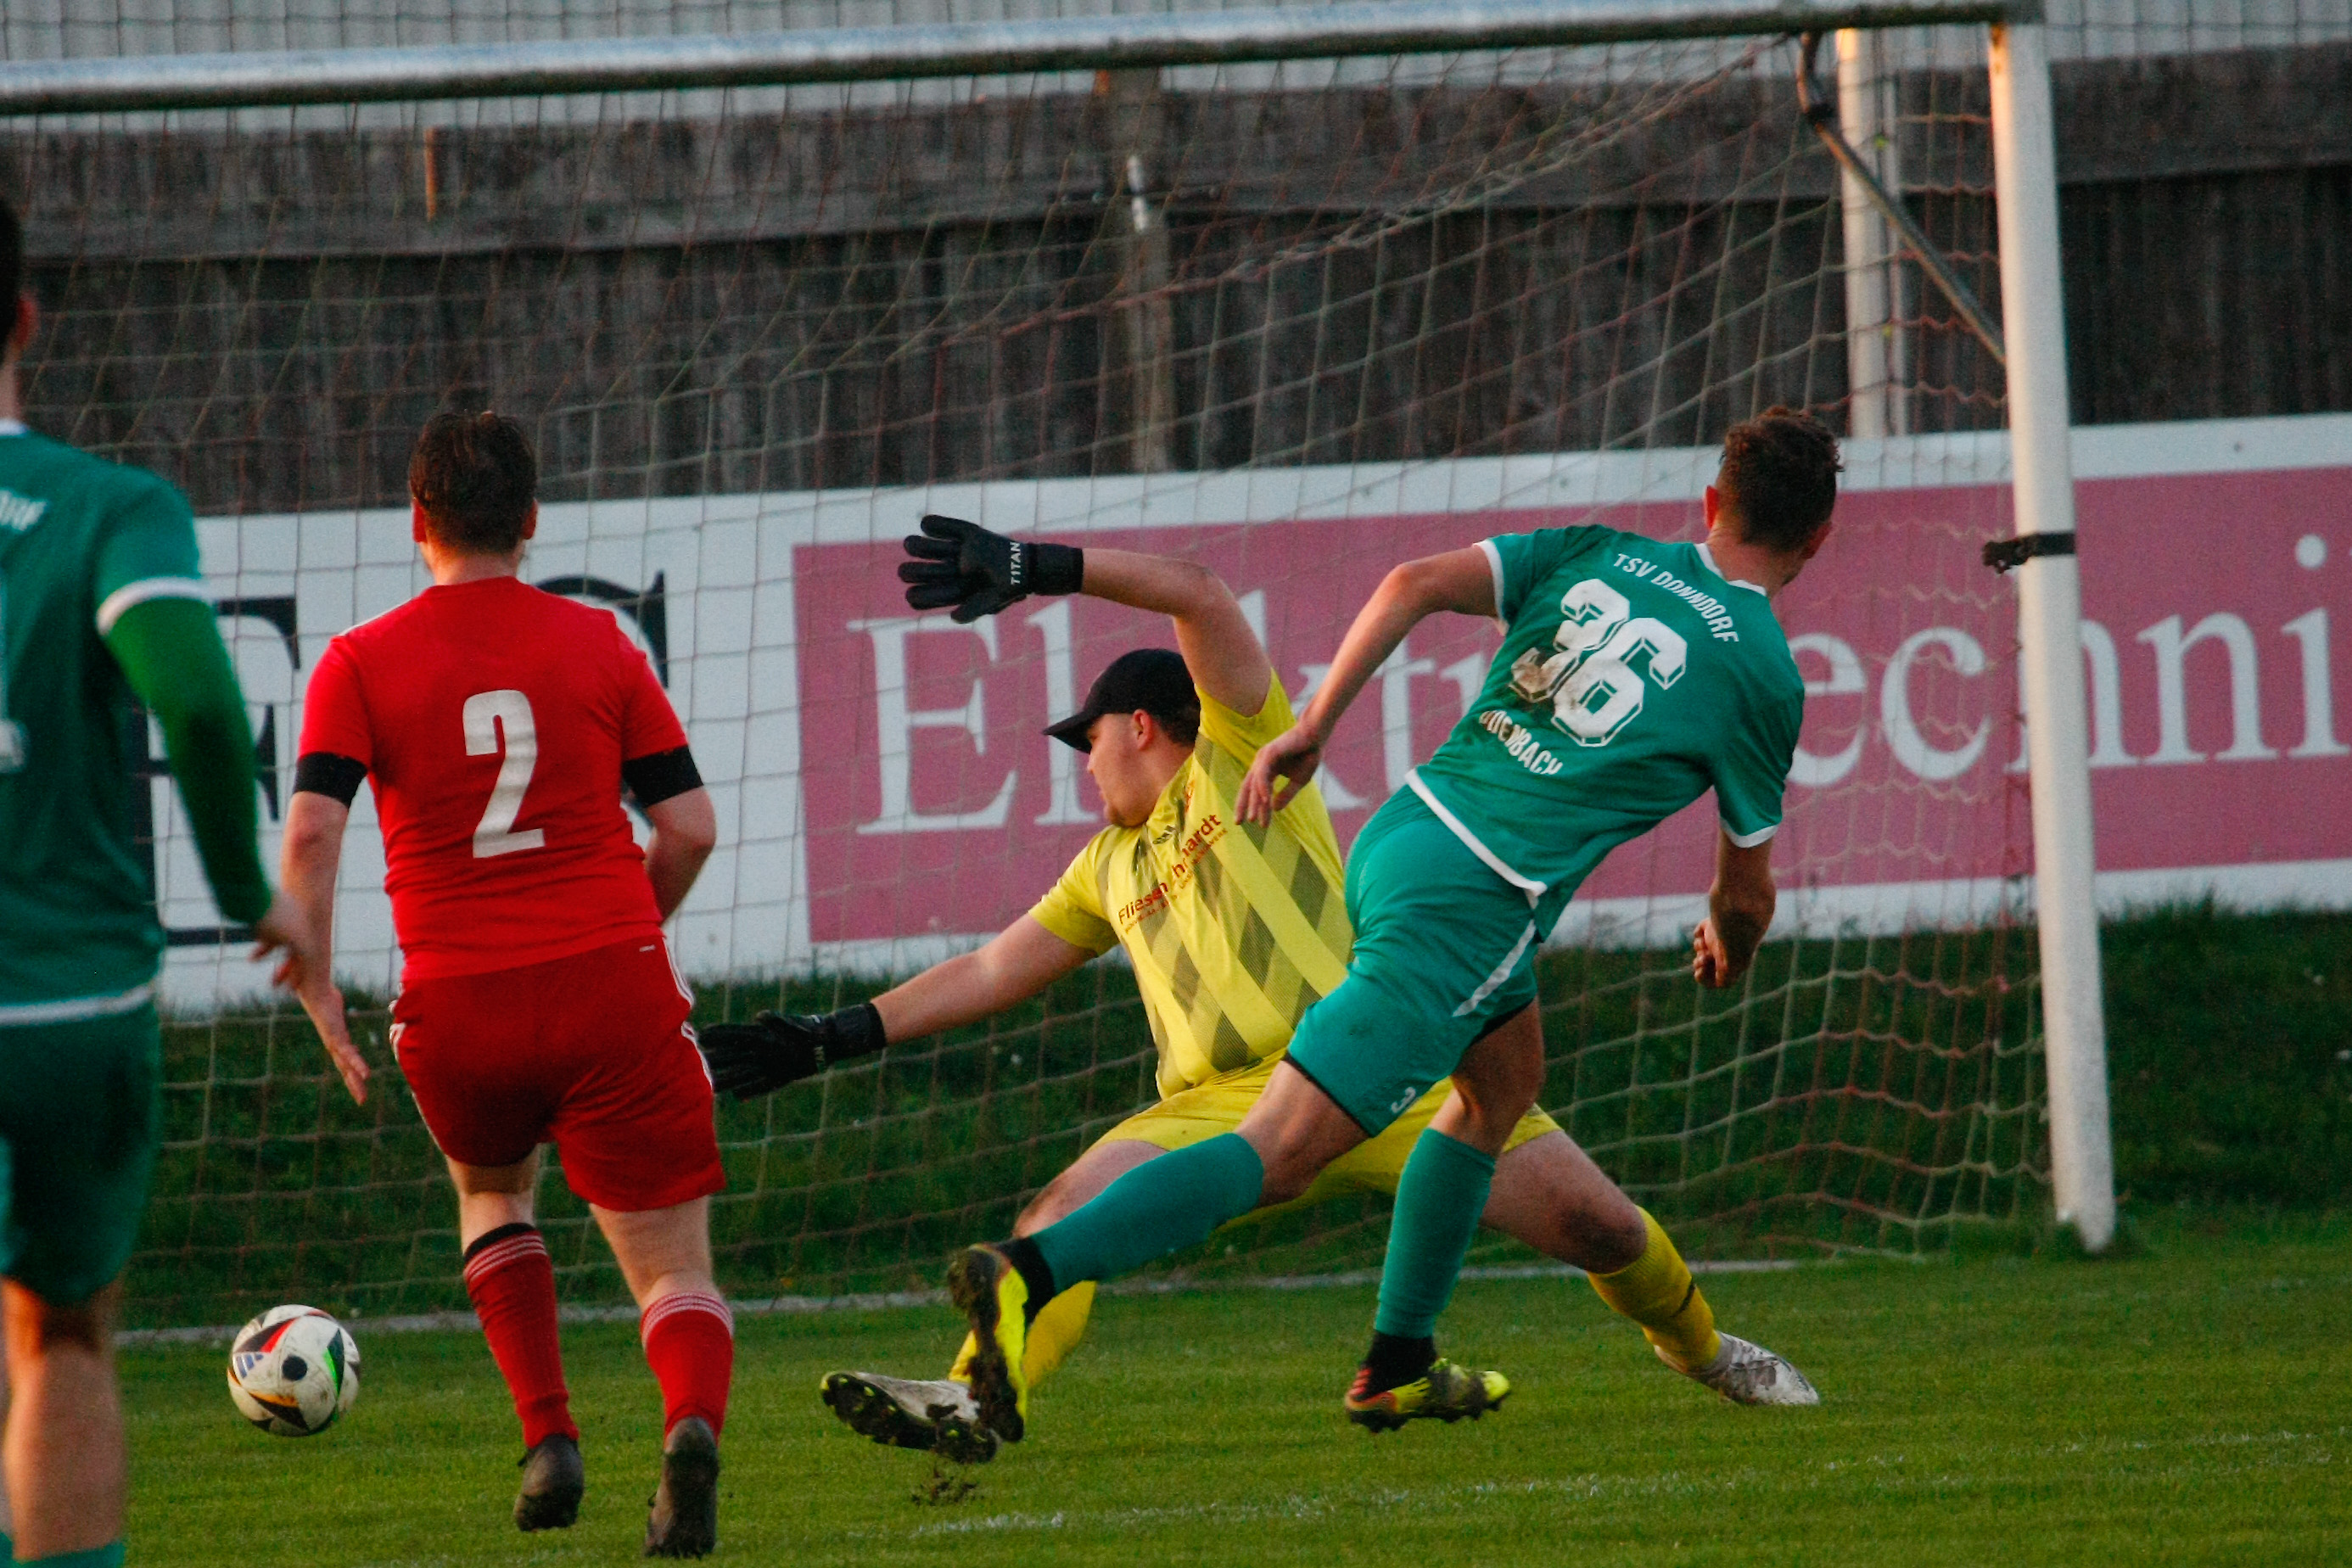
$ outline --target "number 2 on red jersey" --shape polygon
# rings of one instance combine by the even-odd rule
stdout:
[[[543,830],[513,831],[537,760],[537,737],[533,713],[526,695],[520,689],[507,689],[477,693],[467,699],[462,711],[467,755],[471,757],[504,753],[496,783],[472,838],[474,858],[486,858],[544,847]]]

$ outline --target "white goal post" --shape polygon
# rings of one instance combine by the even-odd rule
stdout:
[[[2098,933],[2093,891],[2094,851],[2064,339],[2053,108],[2046,40],[2041,26],[2000,24],[1990,29],[1991,101],[2017,534],[2038,550],[2020,566],[2020,633],[2029,734],[2039,939],[2042,952],[2056,1215],[2095,1254],[2110,1244],[2116,1223]]]
[[[2015,533],[2013,548],[2032,816],[2051,1164],[2057,1217],[2095,1254],[2108,1246],[2115,1226],[2098,931],[2092,897],[2093,847],[2050,76],[2039,0],[1389,0],[1385,3],[697,37],[663,37],[461,46],[0,62],[0,123],[207,110],[849,83],[1433,55],[1966,25],[1988,29],[1992,145]],[[1883,270],[1902,242],[1880,232],[1874,255]],[[1137,433],[1137,472],[1163,467]],[[1849,203],[1848,234],[1872,227]],[[1131,266],[1155,266],[1145,245]]]

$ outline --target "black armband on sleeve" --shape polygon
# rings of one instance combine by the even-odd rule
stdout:
[[[688,746],[625,761],[621,768],[624,782],[641,807],[647,807],[702,786],[702,781]]]
[[[302,754],[298,760],[293,788],[296,793],[307,792],[322,795],[347,807],[351,805],[368,772],[366,764],[349,757],[328,752],[314,752]]]

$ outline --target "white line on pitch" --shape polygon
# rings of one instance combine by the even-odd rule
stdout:
[[[1357,1287],[1379,1282],[1378,1269],[1355,1269],[1324,1273],[1208,1280],[1178,1278],[1118,1281],[1101,1288],[1104,1295],[1152,1296],[1232,1290],[1300,1290]],[[948,1301],[944,1290],[851,1293],[826,1297],[788,1295],[764,1299],[731,1300],[730,1308],[736,1316],[796,1315],[840,1311],[866,1311],[942,1306]],[[478,1331],[478,1318],[469,1310],[352,1319],[369,1334],[443,1331]],[[227,1343],[238,1331],[235,1326],[213,1325],[121,1331],[117,1336],[118,1346]],[[1465,1282],[1580,1278],[1583,1271],[1563,1263],[1465,1267],[1459,1276]],[[1695,1275],[1775,1272],[1807,1267],[1805,1259],[1696,1261],[1688,1266]],[[568,1305],[559,1310],[562,1322],[635,1321],[640,1314],[636,1307]]]

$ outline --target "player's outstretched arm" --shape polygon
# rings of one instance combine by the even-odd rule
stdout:
[[[1096,955],[1058,937],[1025,914],[982,947],[934,966],[872,1001],[821,1016],[761,1014],[751,1023],[712,1026],[700,1031],[698,1039],[716,1089],[741,1100],[765,1094],[845,1061],[871,1054],[892,1043],[979,1021],[1034,994]]]
[[[135,694],[156,718],[215,902],[227,920],[252,926],[257,941],[254,957],[280,954],[273,980],[296,994],[311,1015],[353,1099],[362,1100],[369,1068],[349,1040],[341,995],[332,984],[328,928],[295,894],[273,896],[260,863],[257,842],[253,741],[243,698],[210,605],[191,599],[166,596],[137,605],[123,613],[106,634],[107,645]],[[327,893],[331,905],[331,867]]]
[[[707,789],[699,786],[662,799],[644,808],[653,832],[646,851],[646,870],[651,883],[660,918],[666,922],[681,904],[715,847],[717,838],[716,811]]]
[[[1273,679],[1272,664],[1231,590],[1216,574],[1190,561],[1118,550],[1086,550],[1047,542],[1015,540],[962,520],[930,514],[921,521],[921,532],[904,541],[908,558],[898,569],[910,608],[949,608],[952,618],[962,623],[1000,612],[1031,595],[1081,594],[1172,617],[1182,655],[1196,684],[1214,701],[1239,713],[1255,714],[1263,709]]]
[[[934,514],[922,517],[919,532],[902,541],[908,558],[898,570],[910,607],[919,610],[948,609],[953,621],[963,625],[1000,612],[1033,594],[1055,595],[1081,592],[1084,552],[1076,547],[1037,541],[1016,540],[963,520]]]
[[[1041,992],[1095,956],[1090,951],[1063,940],[1030,915],[1024,915],[982,947],[936,965],[875,999],[890,1041],[907,1040],[984,1019]]]
[[[1423,618],[1444,611],[1488,616],[1496,614],[1492,571],[1483,552],[1472,547],[1409,562],[1391,570],[1355,618],[1325,679],[1292,729],[1260,750],[1236,794],[1236,811],[1244,821],[1263,826],[1311,780],[1336,724],[1375,672]]]
[[[273,950],[283,952],[274,980],[298,996],[354,1100],[363,1103],[370,1069],[350,1037],[343,998],[332,977],[332,917],[342,837],[350,809],[345,802],[302,786],[298,773],[298,786],[289,801],[282,843],[280,874],[285,891],[257,927],[257,954]]]
[[[1081,593],[1130,607],[1167,615],[1172,619],[1180,650],[1194,681],[1212,700],[1238,713],[1254,716],[1264,708],[1274,676],[1271,662],[1230,588],[1217,574],[1190,561],[1124,551],[1094,550],[1084,552]]]
[[[1709,895],[1709,916],[1695,931],[1693,973],[1696,983],[1715,989],[1732,985],[1748,970],[1769,927],[1777,905],[1777,892],[1769,864],[1769,842],[1742,848],[1719,829],[1717,876]]]

